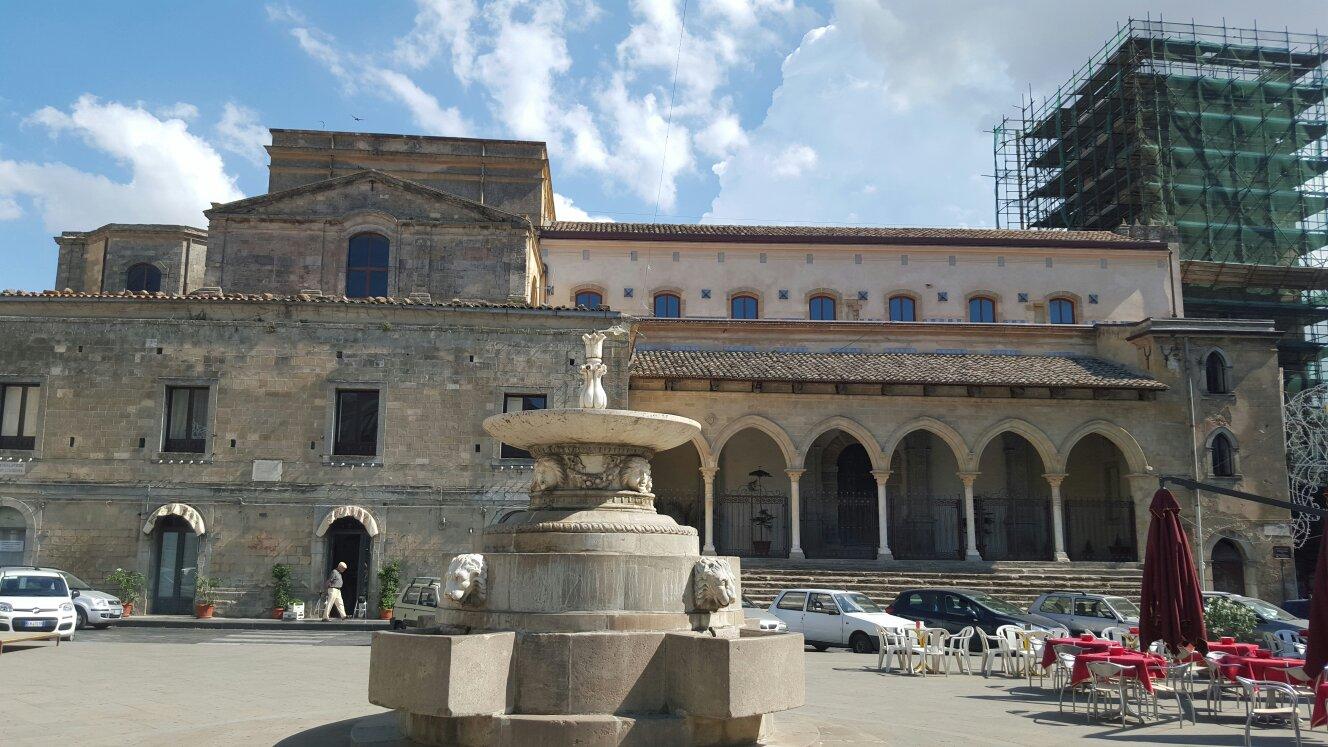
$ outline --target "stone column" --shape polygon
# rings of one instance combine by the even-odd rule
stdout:
[[[801,547],[800,538],[800,500],[799,495],[800,479],[806,470],[798,469],[787,469],[786,473],[790,482],[790,494],[789,509],[791,513],[790,522],[790,542],[789,559],[804,559],[805,555]]]
[[[964,514],[967,537],[966,560],[971,561],[981,561],[982,558],[977,548],[973,485],[980,473],[976,472],[959,472],[958,475],[963,483],[964,491]]]
[[[873,470],[872,474],[876,481],[877,487],[878,528],[879,534],[877,560],[892,560],[893,556],[888,544],[888,506],[887,483],[891,474],[891,470]]]
[[[1061,491],[1061,483],[1068,476],[1064,473],[1047,473],[1043,475],[1050,487],[1051,495],[1053,546],[1053,559],[1058,562],[1070,562],[1065,550],[1065,540],[1063,510],[1063,501]]]
[[[1126,475],[1134,507],[1136,560],[1141,562],[1145,551],[1148,531],[1151,523],[1149,509],[1152,498],[1159,486],[1158,475],[1149,473],[1131,473]],[[1184,519],[1186,532],[1196,549],[1194,554],[1200,562],[1196,567],[1198,571],[1202,588],[1210,590],[1212,582],[1208,579],[1203,547],[1205,539],[1193,524],[1193,507],[1189,516]],[[1178,502],[1184,500],[1182,495],[1177,497]],[[1182,516],[1186,513],[1182,503]],[[1179,489],[1172,485],[1173,492]]]
[[[704,484],[704,526],[703,555],[716,555],[714,540],[714,479],[718,472],[718,467],[701,467],[700,471]]]

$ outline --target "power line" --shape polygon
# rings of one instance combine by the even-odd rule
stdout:
[[[671,123],[675,100],[679,68],[680,68],[681,51],[685,35],[685,24],[688,7],[688,0],[684,0],[680,20],[680,29],[675,60],[675,69],[673,75],[669,105],[666,117],[666,132],[664,140],[655,208],[655,216],[659,213],[660,203],[667,159],[667,151],[671,134]]]

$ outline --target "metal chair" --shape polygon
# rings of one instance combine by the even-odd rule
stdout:
[[[1031,688],[1035,669],[1041,686],[1045,673],[1040,664],[1048,635],[1045,631],[1019,631],[1016,636],[1018,643],[1016,658],[1026,672],[1028,684]]]
[[[1088,704],[1086,712],[1087,718],[1091,719],[1097,715],[1100,701],[1105,697],[1117,699],[1120,706],[1121,722],[1123,726],[1129,710],[1128,705],[1132,679],[1124,676],[1131,667],[1104,661],[1093,661],[1086,664],[1091,677]]]
[[[1210,712],[1222,712],[1224,708],[1224,696],[1228,693],[1240,695],[1243,691],[1239,684],[1230,680],[1222,672],[1222,660],[1228,655],[1223,652],[1210,652],[1206,657],[1206,663],[1209,680],[1209,684],[1206,694],[1207,707]]]
[[[1063,712],[1063,702],[1066,690],[1070,690],[1071,695],[1072,711],[1077,710],[1077,694],[1080,689],[1087,689],[1091,682],[1087,681],[1076,684],[1072,682],[1073,667],[1076,659],[1084,651],[1081,647],[1069,644],[1056,644],[1053,649],[1055,654],[1053,669],[1053,683],[1058,692],[1058,709]]]
[[[1304,639],[1293,631],[1289,630],[1279,630],[1279,631],[1263,633],[1264,646],[1275,655],[1281,657],[1303,657],[1305,653],[1305,646]]]
[[[1299,706],[1299,697],[1294,688],[1288,684],[1268,681],[1253,680],[1242,677],[1236,677],[1245,694],[1247,716],[1245,726],[1245,747],[1251,746],[1251,725],[1256,717],[1262,720],[1275,719],[1289,720],[1294,730],[1296,746],[1301,745]],[[1258,704],[1261,697],[1263,701],[1262,707]]]
[[[1185,718],[1185,706],[1188,701],[1191,722],[1197,724],[1197,717],[1193,702],[1194,674],[1199,665],[1195,662],[1170,663],[1166,668],[1166,678],[1161,682],[1153,681],[1152,705],[1155,718],[1160,715],[1158,694],[1169,694],[1175,696],[1178,712],[1178,724],[1182,729]]]

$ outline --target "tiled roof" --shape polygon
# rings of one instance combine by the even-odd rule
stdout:
[[[1077,231],[935,228],[848,227],[838,226],[784,226],[556,221],[540,228],[541,235],[550,238],[620,239],[731,242],[811,243],[867,243],[923,245],[1082,246],[1097,246],[1108,248],[1165,249],[1166,243],[1142,241],[1108,231]]]
[[[1121,366],[1098,358],[1038,355],[906,353],[869,354],[841,353],[637,350],[631,364],[631,376],[646,378],[681,378],[739,380],[897,384],[1021,386],[1162,390],[1168,387],[1155,379],[1132,372]]]
[[[495,302],[473,299],[452,299],[445,301],[432,301],[414,298],[387,297],[350,298],[342,296],[299,294],[295,295],[259,294],[226,294],[204,293],[183,295],[177,294],[123,291],[115,293],[91,293],[68,290],[58,291],[51,290],[38,292],[15,290],[2,290],[0,298],[102,299],[145,301],[168,301],[248,303],[293,303],[401,306],[494,309],[530,309],[576,311],[609,311],[608,306],[592,309],[581,307],[534,305],[518,302]]]

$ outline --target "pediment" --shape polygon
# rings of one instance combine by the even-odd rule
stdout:
[[[228,216],[280,219],[337,219],[369,212],[389,215],[399,220],[464,224],[505,224],[523,228],[529,225],[525,218],[488,207],[472,200],[425,186],[381,171],[367,170],[212,207],[204,213],[210,218]]]

